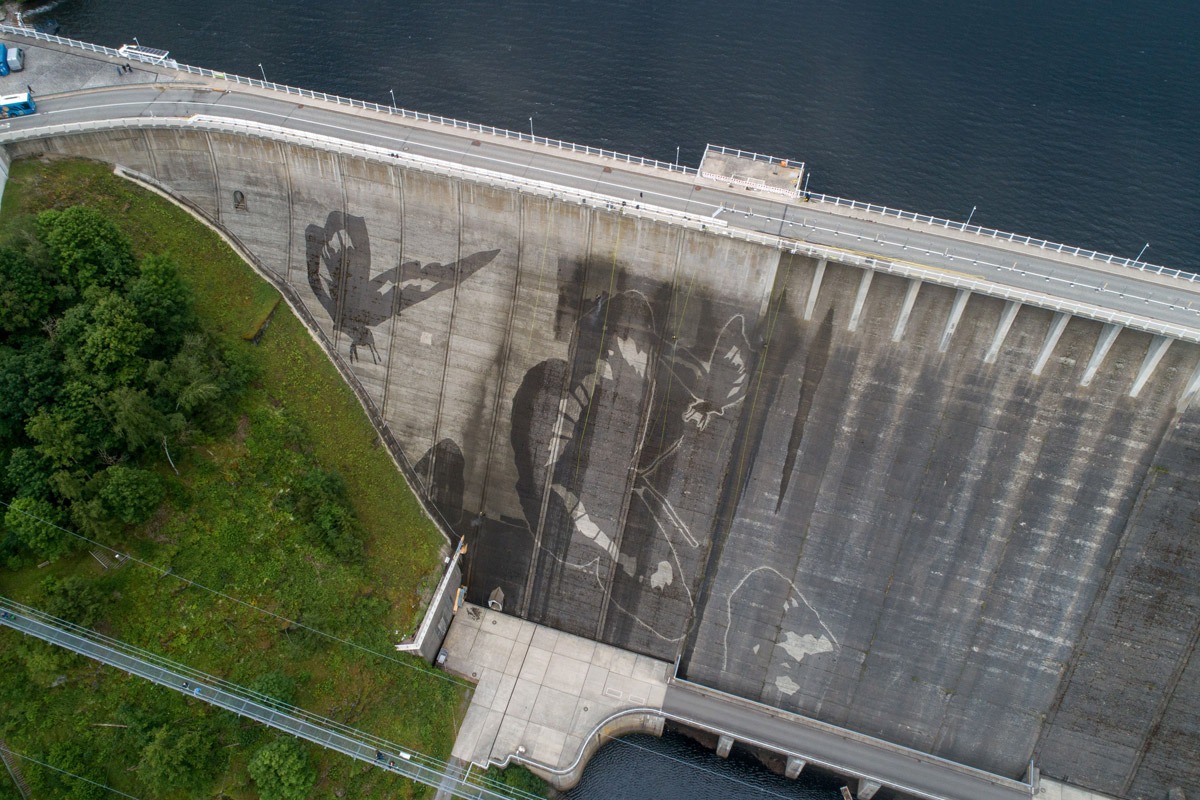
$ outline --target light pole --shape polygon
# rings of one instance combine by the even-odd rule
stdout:
[[[396,101],[393,89],[389,89],[389,92],[391,96],[392,103],[392,107],[395,108],[396,106]]]
[[[806,170],[805,175],[804,185],[802,189],[802,192],[807,199],[808,193],[808,189],[807,189],[811,173]]]
[[[965,224],[966,225],[970,225],[972,219],[977,207],[973,206],[971,211]]]
[[[534,137],[533,117],[531,115],[529,118],[531,139],[535,138]]]
[[[133,35],[133,39],[137,47],[140,48],[140,42],[138,41],[138,37],[134,36]]]
[[[1135,259],[1135,263],[1140,262],[1143,255],[1150,245],[1147,241]]]
[[[262,74],[263,82],[266,83],[268,82],[265,73],[265,69],[264,69],[262,64],[260,62],[258,65]]]
[[[680,147],[678,144],[676,150],[675,165],[677,166],[679,165],[680,151]]]

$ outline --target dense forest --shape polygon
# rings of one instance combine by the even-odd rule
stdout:
[[[40,213],[32,227],[0,246],[0,494],[6,505],[0,551],[11,567],[29,558],[54,559],[81,541],[55,528],[60,524],[109,543],[123,526],[145,522],[164,498],[163,480],[150,466],[156,461],[171,462],[171,451],[200,430],[219,424],[231,397],[245,385],[248,367],[199,330],[187,290],[170,259],[153,255],[136,262],[131,244],[109,220],[93,209],[80,206]]]

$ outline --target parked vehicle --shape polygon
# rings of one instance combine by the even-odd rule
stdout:
[[[31,114],[36,111],[36,104],[31,94],[27,92],[16,94],[0,96],[0,119]]]
[[[11,72],[16,72],[24,69],[24,52],[22,48],[13,46],[5,46],[6,51],[5,64]]]

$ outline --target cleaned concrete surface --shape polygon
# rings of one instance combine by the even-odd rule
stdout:
[[[485,768],[490,764],[502,764],[514,757],[558,771],[568,771],[578,759],[588,741],[604,722],[620,712],[638,709],[661,709],[672,665],[470,604],[457,613],[443,648],[449,653],[445,669],[478,683],[453,749],[453,757]]]
[[[1052,780],[1043,778],[1040,782],[1038,790],[1035,796],[1035,800],[1111,800],[1114,796],[1091,791]],[[1166,797],[1165,793],[1162,797]]]
[[[45,99],[40,113],[0,130],[13,156],[78,155],[126,165],[161,182],[242,243],[265,274],[285,288],[412,464],[415,485],[472,544],[465,577],[475,602],[502,588],[506,608],[522,617],[669,661],[681,654],[687,677],[851,729],[1013,777],[1034,757],[1044,773],[1124,797],[1152,796],[1175,784],[1200,793],[1196,722],[1200,717],[1200,587],[1195,535],[1200,438],[1185,398],[1195,390],[1200,349],[1184,337],[1167,347],[1142,329],[1159,319],[1196,329],[1195,284],[978,237],[846,215],[683,181],[676,175],[528,145],[265,92],[212,91],[213,86],[131,87]],[[144,120],[208,113],[386,148],[379,152],[289,142],[277,131],[248,135],[173,122],[173,128],[103,130],[38,139],[39,124],[103,121],[117,112]],[[1049,297],[1108,306],[1150,321],[1112,331],[1087,313],[1055,315],[1040,301],[1009,304],[992,295],[1039,289]],[[612,196],[623,205],[446,171],[448,161]],[[733,229],[779,233],[827,246],[828,262],[725,235]],[[866,251],[929,269],[924,281],[878,271],[870,282],[852,261]],[[637,206],[644,201],[709,220],[714,229],[663,222]],[[960,275],[990,281],[976,292],[947,286]]]

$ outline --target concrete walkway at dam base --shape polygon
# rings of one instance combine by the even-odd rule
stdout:
[[[672,668],[671,664],[542,626],[468,603],[458,612],[444,642],[445,670],[478,683],[452,752],[452,757],[481,767],[521,763],[558,788],[568,788],[576,783],[588,758],[607,738],[637,732],[661,734],[663,722],[661,712]]]

